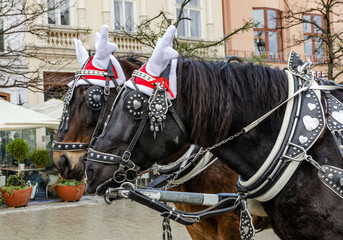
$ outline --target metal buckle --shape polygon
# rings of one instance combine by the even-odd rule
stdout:
[[[126,163],[131,157],[131,152],[126,150],[123,154],[122,156],[122,160]],[[129,156],[126,158],[125,155]]]

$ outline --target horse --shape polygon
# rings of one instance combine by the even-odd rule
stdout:
[[[331,186],[332,190],[321,182],[333,178],[333,173],[324,180],[326,170],[321,166],[325,164],[337,167],[335,171],[341,173],[343,163],[339,148],[332,133],[323,127],[323,122],[331,117],[334,107],[328,107],[329,100],[337,102],[339,110],[343,108],[338,102],[343,100],[343,92],[333,91],[332,95],[338,100],[332,100],[327,91],[321,93],[321,98],[315,96],[310,87],[316,89],[304,72],[308,64],[304,64],[300,59],[294,61],[290,58],[288,71],[250,63],[244,64],[228,64],[224,62],[211,62],[186,58],[178,58],[177,69],[177,96],[163,121],[163,131],[150,133],[156,129],[149,126],[149,109],[144,109],[143,120],[132,119],[126,112],[127,97],[141,92],[127,88],[122,94],[114,107],[106,127],[90,152],[105,153],[115,159],[116,163],[111,165],[95,162],[89,155],[86,169],[88,189],[95,189],[100,182],[113,178],[113,174],[117,171],[121,174],[134,166],[137,171],[149,170],[154,163],[162,162],[187,144],[192,143],[208,149],[224,163],[240,175],[240,181],[238,185],[243,196],[251,196],[247,184],[242,186],[255,176],[269,155],[285,124],[289,130],[284,135],[290,136],[290,131],[295,137],[298,129],[287,123],[300,123],[302,133],[314,133],[314,136],[297,135],[297,144],[292,145],[289,139],[285,144],[280,144],[279,148],[286,146],[288,150],[294,153],[301,152],[301,159],[284,155],[277,155],[277,164],[271,165],[294,164],[293,172],[279,189],[277,185],[275,193],[261,203],[269,218],[273,229],[280,239],[343,239],[343,223],[341,215],[343,208],[339,185]],[[300,94],[304,92],[301,99],[308,101],[314,98],[313,102],[306,102],[303,108],[307,115],[303,117],[298,109],[301,105]],[[278,179],[262,172],[261,176],[266,178],[262,182],[274,184]],[[325,113],[323,117],[310,118],[309,114],[316,113],[320,114]],[[295,78],[291,73],[306,79],[306,83],[300,82],[299,78]],[[286,121],[282,120],[291,116],[289,110],[298,114]],[[223,177],[231,173],[227,171],[218,173]],[[340,124],[336,113],[334,125]],[[293,103],[293,108],[288,108],[288,103]],[[298,61],[299,66],[292,67]],[[125,166],[119,169],[119,163]]]
[[[83,85],[75,88],[70,104],[71,108],[70,113],[69,129],[62,128],[58,130],[55,141],[69,144],[76,143],[86,143],[85,145],[89,143],[92,137],[93,132],[98,122],[100,111],[93,110],[87,106],[85,99],[86,92],[90,85]],[[68,151],[68,149],[54,149],[53,158],[54,163],[57,169],[63,178],[81,180],[84,178],[84,167],[83,158],[87,148],[81,148],[74,151]],[[126,57],[120,58],[118,60],[122,68],[126,78],[129,78],[134,70],[138,69],[143,64],[134,56],[130,56]],[[115,88],[111,88],[105,114],[106,117],[111,109],[111,105],[116,97],[117,93]],[[101,128],[104,121],[102,121]]]
[[[73,96],[70,102],[70,117],[68,130],[62,129],[57,132],[56,141],[71,144],[76,142],[81,143],[89,143],[91,139],[99,118],[100,112],[93,110],[87,106],[84,96],[90,85],[83,85],[75,88]],[[212,239],[239,239],[239,234],[238,230],[239,218],[238,214],[226,214],[216,217],[205,219],[194,225],[186,227],[193,239],[210,239],[206,236],[211,236]],[[181,185],[174,188],[175,190],[186,191],[192,191],[214,193],[221,191],[235,191],[235,182],[238,176],[234,173],[225,178],[218,179],[215,173],[219,170],[226,169],[231,172],[225,165],[218,161],[200,175]],[[84,155],[87,149],[78,149],[78,151],[55,150],[53,159],[57,169],[63,178],[72,178],[80,180],[84,178]],[[125,74],[126,78],[129,78],[134,70],[139,68],[142,64],[136,57],[132,56],[124,58],[119,58],[118,60]],[[117,95],[116,89],[112,88],[109,97],[106,111],[106,115],[109,115],[110,108]],[[194,211],[202,208],[198,206],[192,206],[185,204],[176,204],[177,208],[181,209]],[[269,223],[264,219],[256,218],[256,222],[260,223],[261,227]],[[222,187],[211,183],[222,181]],[[102,127],[106,119],[105,118],[101,122]],[[180,152],[185,152],[188,147]],[[222,227],[229,225],[233,227]]]

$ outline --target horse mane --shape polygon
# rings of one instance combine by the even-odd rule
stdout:
[[[143,58],[141,56],[133,53],[129,53],[131,54],[125,55],[117,56],[117,59],[120,60],[125,60],[131,63],[136,65],[141,66],[143,65],[143,62],[139,59]]]
[[[215,143],[228,137],[230,130],[236,131],[248,124],[274,107],[287,97],[287,82],[285,73],[279,69],[250,63],[245,64],[233,63],[229,63],[221,61],[212,61],[196,60],[188,58],[179,58],[177,71],[178,87],[178,94],[177,101],[182,103],[187,109],[185,118],[190,119],[190,126],[185,126],[191,129],[190,138],[192,142],[201,146],[208,146],[210,142]],[[237,129],[231,129],[232,124],[239,121]],[[252,108],[251,105],[257,106]]]

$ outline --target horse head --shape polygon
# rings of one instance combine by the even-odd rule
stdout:
[[[120,86],[130,77],[131,73],[142,64],[133,57],[126,59],[121,59],[117,60],[111,53],[116,50],[116,45],[108,42],[108,26],[102,26],[100,34],[96,32],[95,43],[96,52],[94,57],[89,57],[87,52],[80,40],[74,39],[76,50],[76,55],[82,70],[76,73],[76,79],[69,84],[70,87],[65,97],[65,104],[63,114],[53,150],[53,160],[58,170],[63,178],[83,179],[84,175],[84,170],[83,157],[91,139],[97,135],[94,131],[96,128],[102,129],[105,118],[110,111],[110,107],[117,95]],[[103,73],[108,73],[110,69],[113,76],[106,85],[106,75]]]
[[[86,169],[87,179],[87,191],[91,194],[97,193],[102,194],[109,185],[104,183],[108,183],[112,186],[119,184],[111,181],[107,182],[115,173],[117,179],[134,180],[138,171],[148,168],[152,163],[165,158],[166,154],[171,154],[177,152],[186,140],[187,134],[183,125],[180,129],[181,120],[170,122],[172,127],[158,132],[172,141],[158,143],[160,138],[153,139],[156,134],[151,134],[150,128],[158,131],[160,128],[154,122],[150,127],[145,123],[153,119],[148,117],[149,106],[153,105],[157,107],[156,111],[163,111],[168,108],[170,101],[166,94],[163,100],[159,100],[155,99],[157,104],[153,104],[145,94],[151,94],[153,90],[149,85],[150,84],[161,86],[161,80],[166,84],[172,89],[173,85],[164,82],[169,78],[169,70],[164,78],[155,78],[151,76],[159,76],[169,63],[171,70],[175,75],[176,62],[170,64],[170,61],[178,56],[178,53],[171,47],[175,31],[175,26],[170,26],[164,35],[158,42],[148,63],[141,68],[139,72],[134,73],[131,81],[127,81],[125,90],[119,98],[109,118],[105,128],[93,147],[89,152],[88,157],[95,161],[88,161]],[[129,169],[119,168],[119,162],[121,158],[126,159],[138,168],[132,167]],[[145,76],[150,81],[148,85],[142,85]],[[157,124],[165,116],[161,116],[155,119]],[[135,155],[135,163],[131,162],[130,155]],[[168,96],[172,98],[176,96],[169,90]],[[149,154],[145,151],[149,149]],[[100,184],[101,187],[97,189]]]

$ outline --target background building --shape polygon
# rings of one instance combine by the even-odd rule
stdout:
[[[35,57],[23,56],[16,58],[16,69],[23,74],[8,77],[21,78],[30,77],[38,80],[43,91],[35,91],[19,88],[1,88],[4,80],[0,80],[0,97],[17,104],[27,107],[33,107],[51,98],[57,98],[61,99],[67,89],[67,83],[74,78],[74,72],[79,69],[74,50],[73,38],[79,38],[87,49],[94,49],[94,35],[104,23],[110,27],[110,40],[118,45],[117,55],[132,53],[150,56],[152,49],[123,34],[123,28],[134,35],[136,31],[136,26],[145,20],[157,16],[162,10],[171,22],[175,21],[183,0],[42,0],[4,0],[0,2],[4,6],[10,2],[15,2],[11,9],[20,13],[22,8],[32,11],[41,8],[45,10],[28,24],[22,24],[16,28],[26,28],[11,38],[4,38],[4,28],[21,20],[20,15],[14,19],[6,14],[0,15],[0,52],[4,53],[9,48],[24,48],[26,53],[32,53]],[[303,13],[300,19],[305,19],[307,22],[289,27],[291,21],[285,17],[290,10],[295,10],[292,6],[300,7],[305,6],[318,7],[316,0],[216,0],[193,0],[184,8],[184,17],[189,17],[192,21],[184,21],[179,24],[177,36],[181,40],[190,44],[202,41],[207,43],[217,41],[241,26],[247,21],[254,20],[254,28],[235,35],[224,43],[215,48],[216,57],[223,60],[232,56],[248,59],[261,60],[265,63],[274,66],[285,67],[289,51],[294,49],[303,59],[311,60],[316,64],[315,69],[318,76],[327,76],[328,48],[320,40],[321,32],[308,21],[312,21],[322,26],[326,26],[326,18],[318,12]],[[45,146],[52,132],[44,129],[31,130],[30,134],[35,135],[36,146]],[[343,9],[342,4],[333,9],[336,13],[331,15],[333,21],[342,20],[340,14]],[[337,32],[342,32],[343,28],[342,23],[337,22],[331,27]],[[2,54],[0,61],[10,61],[14,56]],[[198,53],[202,57],[208,57],[211,52],[207,49]],[[335,64],[336,72],[341,70],[341,64]],[[297,38],[306,40],[295,45]],[[158,29],[158,25],[151,25],[151,29]],[[338,83],[343,80],[342,76],[336,79]]]

